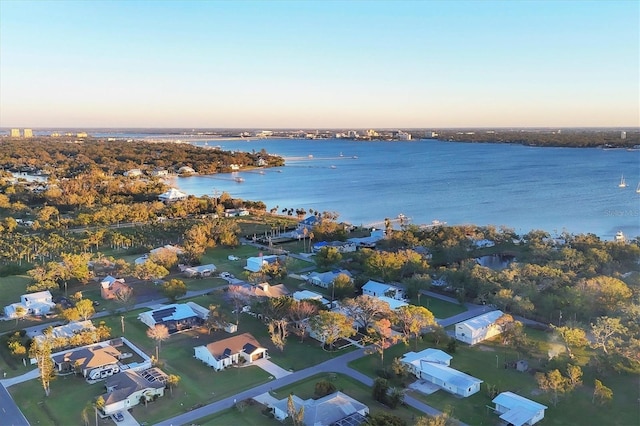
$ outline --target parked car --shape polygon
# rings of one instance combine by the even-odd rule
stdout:
[[[220,272],[220,277],[227,279],[235,278],[234,277],[234,276],[228,272],[222,272],[221,274]]]
[[[124,417],[122,413],[121,412],[117,412],[113,414],[113,417],[116,422],[122,422],[124,419]]]

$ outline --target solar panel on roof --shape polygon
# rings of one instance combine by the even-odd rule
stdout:
[[[226,358],[231,356],[231,349],[227,348],[226,348],[223,353],[223,358]]]
[[[169,307],[171,308],[162,309],[155,311],[152,312],[152,318],[153,318],[155,322],[161,322],[164,318],[172,316],[176,311],[176,307]]]

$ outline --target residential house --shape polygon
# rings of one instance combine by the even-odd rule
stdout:
[[[168,171],[164,169],[157,168],[152,171],[151,175],[155,177],[165,177],[169,176],[169,172]]]
[[[389,297],[383,296],[377,296],[376,298],[382,301],[387,303],[392,311],[394,311],[400,308],[401,307],[410,305],[407,302]]]
[[[101,297],[106,300],[116,299],[119,293],[125,289],[131,289],[127,284],[126,286],[124,279],[117,279],[110,275],[102,279],[100,283]]]
[[[192,167],[188,166],[183,166],[178,169],[178,174],[183,175],[191,175],[196,173],[194,169]]]
[[[521,426],[526,425],[531,426],[544,418],[545,411],[548,407],[511,392],[502,392],[491,401],[495,404],[495,410],[506,423],[516,426]]]
[[[143,174],[142,170],[138,169],[132,169],[124,172],[124,176],[129,177],[139,177],[143,175]]]
[[[247,258],[245,269],[254,272],[259,272],[264,265],[272,264],[278,262],[280,256],[274,255],[263,256],[251,257]]]
[[[173,202],[185,199],[189,196],[186,193],[182,192],[177,189],[173,188],[172,188],[167,191],[159,195],[158,198],[161,201],[167,203]]]
[[[470,345],[473,345],[497,335],[499,335],[502,331],[501,327],[495,323],[503,315],[503,311],[495,310],[459,323],[455,327],[455,338]]]
[[[50,338],[69,338],[77,334],[87,331],[91,331],[95,330],[95,327],[91,320],[86,320],[82,321],[72,321],[67,324],[51,328]],[[34,336],[34,339],[41,340],[45,338],[44,334]]]
[[[347,270],[331,270],[333,271],[322,272],[324,273],[313,272],[309,273],[307,277],[307,281],[312,284],[324,288],[330,288],[334,280],[341,274],[347,275],[352,280],[352,274]]]
[[[317,224],[319,223],[319,221],[318,217],[314,215],[315,216],[310,216],[303,220],[298,223],[297,226],[296,231],[301,234],[303,234],[305,228],[308,232],[312,231],[313,227]]]
[[[249,216],[250,214],[249,210],[244,208],[241,208],[237,209],[225,209],[225,217],[238,217]]]
[[[385,238],[385,231],[382,229],[373,229],[369,237],[363,237],[349,238],[348,241],[356,244],[357,248],[375,248],[376,243],[381,240]]]
[[[339,391],[316,400],[312,399],[303,400],[293,394],[292,398],[297,412],[304,406],[304,415],[303,424],[309,426],[325,426],[338,424],[343,425],[357,426],[365,423],[369,408],[364,404]],[[288,398],[285,398],[269,405],[276,419],[283,422],[288,416]]]
[[[216,270],[216,266],[213,264],[205,264],[207,265],[202,265],[185,268],[182,272],[187,277],[191,277],[202,278],[211,276]]]
[[[102,345],[86,346],[57,354],[52,357],[56,371],[63,374],[78,371],[86,378],[92,380],[96,380],[103,379],[120,371],[120,360],[121,354],[118,349],[110,345]]]
[[[267,349],[261,346],[259,342],[249,333],[245,333],[240,335],[235,336],[205,345],[194,347],[194,357],[200,360],[207,365],[219,371],[229,366],[242,362],[250,364],[259,359],[267,358]]]
[[[255,297],[272,298],[276,298],[286,296],[288,296],[290,293],[284,284],[272,285],[266,282],[253,286],[249,286],[248,290],[249,294]]]
[[[170,334],[188,330],[194,327],[198,327],[204,323],[209,311],[205,308],[192,302],[182,304],[174,304],[166,305],[160,308],[144,312],[138,315],[138,319],[151,328],[158,324],[165,325],[168,329]]]
[[[28,315],[46,315],[55,307],[55,303],[53,302],[51,293],[48,290],[39,292],[22,295],[20,297],[20,302],[9,305],[4,308],[4,314],[6,318],[16,318],[16,308],[23,307]]]
[[[450,393],[463,397],[467,397],[476,393],[480,390],[480,385],[483,381],[459,371],[439,362],[430,362],[423,359],[415,360],[419,363],[419,367],[413,363],[409,364],[411,369],[418,378],[433,384]]]
[[[362,288],[363,294],[375,297],[384,296],[392,298],[398,300],[404,300],[404,293],[402,289],[398,287],[392,285],[369,280]]]
[[[409,352],[403,355],[403,357],[399,360],[406,365],[411,373],[419,377],[420,377],[421,362],[423,361],[441,364],[446,366],[450,366],[450,362],[453,357],[445,352],[437,349],[429,348],[419,352]]]
[[[312,246],[312,251],[315,253],[319,252],[322,248],[327,247],[332,247],[338,250],[338,252],[342,253],[355,252],[357,247],[356,243],[347,241],[346,242],[342,241],[337,241],[327,242],[324,241],[316,243]]]
[[[125,411],[143,402],[149,402],[154,400],[159,397],[163,396],[167,381],[167,375],[158,368],[153,368],[141,372],[130,370],[126,370],[107,379],[105,384],[107,393],[103,395],[104,403],[103,413],[108,416],[119,411]]]
[[[298,291],[294,292],[292,296],[296,301],[309,300],[315,300],[320,302],[324,305],[328,307],[331,305],[331,301],[327,300],[322,294],[307,290]]]

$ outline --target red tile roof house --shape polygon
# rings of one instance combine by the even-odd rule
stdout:
[[[267,358],[267,349],[262,347],[258,341],[249,333],[245,333],[240,335],[214,342],[207,345],[194,347],[194,357],[200,360],[218,371],[234,364],[239,364],[241,359],[248,364],[262,358]]]

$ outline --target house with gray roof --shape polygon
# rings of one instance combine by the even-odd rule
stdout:
[[[495,310],[456,324],[455,329],[455,338],[470,345],[473,345],[502,333],[502,329],[496,322],[499,318],[503,316],[503,312],[499,310]]]
[[[511,392],[502,392],[491,401],[495,404],[495,411],[499,414],[501,419],[509,424],[516,426],[531,426],[544,418],[545,411],[548,407]]]
[[[364,404],[339,391],[316,400],[312,399],[303,400],[295,395],[291,396],[297,412],[302,407],[304,407],[304,415],[303,424],[310,426],[327,426],[337,424],[347,424],[351,426],[357,426],[366,422],[366,416],[369,412],[369,408]],[[288,397],[269,405],[276,419],[283,421],[288,417]],[[348,418],[349,422],[345,423]]]
[[[158,368],[152,368],[141,372],[130,370],[126,370],[111,377],[105,383],[107,393],[102,396],[105,403],[102,411],[106,415],[110,415],[119,411],[127,410],[143,402],[150,402],[164,395],[164,391],[167,381],[167,375]]]

